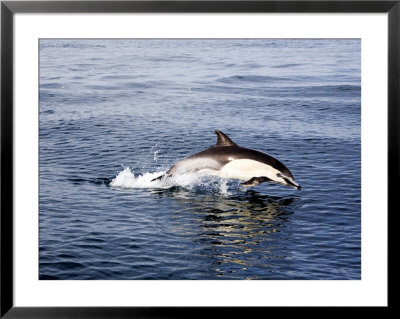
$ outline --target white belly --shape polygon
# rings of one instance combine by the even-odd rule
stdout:
[[[235,179],[247,181],[254,177],[260,177],[264,176],[274,181],[280,182],[284,182],[282,178],[276,176],[280,172],[271,166],[254,160],[246,159],[238,159],[230,162],[223,166],[218,173],[218,176],[229,179]]]

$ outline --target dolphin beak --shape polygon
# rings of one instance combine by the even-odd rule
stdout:
[[[303,189],[302,188],[300,185],[291,178],[280,173],[278,173],[277,176],[283,178],[285,180],[286,184],[295,188],[299,190]]]
[[[289,184],[291,185],[289,186],[292,186],[298,190],[301,190],[302,188],[298,183],[292,180],[291,180]]]

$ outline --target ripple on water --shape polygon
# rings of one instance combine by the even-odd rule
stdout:
[[[265,39],[243,40],[171,40],[40,39],[40,43],[39,182],[39,277],[43,280],[217,279],[326,279],[360,279],[361,269],[361,119],[360,40]],[[222,130],[241,146],[257,149],[272,155],[287,165],[302,186],[302,191],[265,183],[246,190],[238,182],[189,174],[172,179],[152,182],[176,161],[215,144],[215,129]]]

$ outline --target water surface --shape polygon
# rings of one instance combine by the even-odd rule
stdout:
[[[46,279],[361,279],[360,150],[361,146],[360,103],[360,40],[127,40],[65,40],[41,39],[40,44],[40,220],[39,279]],[[168,169],[175,161],[216,144],[215,129],[221,130],[241,146],[256,149],[276,157],[288,167],[303,188],[300,192],[288,187],[266,183],[246,190],[236,181],[188,174],[169,182],[151,183],[151,179]]]

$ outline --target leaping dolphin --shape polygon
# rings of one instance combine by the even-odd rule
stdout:
[[[203,151],[183,159],[177,162],[164,174],[152,180],[153,181],[158,180],[173,175],[181,174],[189,172],[198,172],[230,179],[236,179],[246,181],[240,184],[246,186],[255,186],[265,181],[291,186],[300,190],[301,186],[295,181],[293,176],[289,169],[278,160],[262,152],[238,146],[227,135],[217,129],[216,132],[218,140],[215,145]]]

